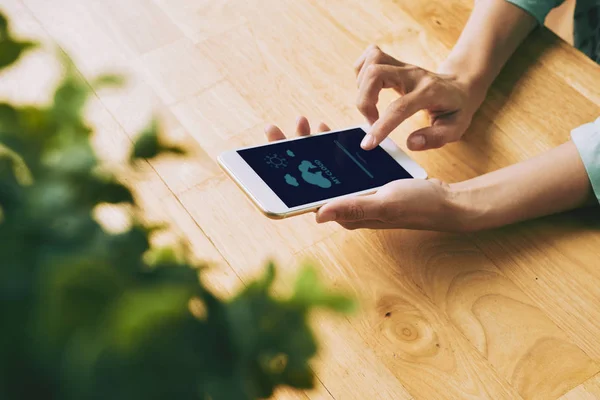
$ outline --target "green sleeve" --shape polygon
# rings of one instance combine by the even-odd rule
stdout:
[[[596,197],[600,203],[600,118],[593,123],[586,124],[573,130],[571,134],[573,142],[574,142],[579,152],[586,169],[591,184]]]
[[[565,0],[505,0],[519,7],[524,10],[530,14],[537,20],[540,25],[543,25],[547,15],[554,8],[562,4]]]

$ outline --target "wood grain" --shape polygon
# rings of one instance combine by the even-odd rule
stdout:
[[[171,243],[181,238],[195,257],[212,265],[203,279],[222,296],[228,296],[261,271],[267,258],[279,262],[283,292],[305,259],[317,264],[331,286],[354,293],[361,301],[361,312],[347,319],[315,314],[312,321],[323,348],[316,360],[317,385],[313,391],[295,392],[285,389],[275,394],[277,399],[600,399],[600,327],[599,212],[584,210],[478,234],[454,235],[423,232],[344,232],[335,225],[316,226],[312,214],[275,222],[262,216],[214,162],[220,151],[264,142],[263,126],[275,122],[290,132],[299,113],[339,128],[363,121],[354,106],[356,90],[351,63],[373,41],[402,60],[433,70],[448,55],[470,13],[471,0],[421,2],[416,0],[334,0],[323,2],[312,0],[130,0],[3,0],[0,8],[10,15],[19,34],[40,39],[45,48],[24,58],[18,67],[0,74],[0,100],[48,102],[48,91],[61,75],[54,57],[56,44],[71,56],[83,78],[90,80],[102,72],[121,71],[129,77],[124,90],[97,92],[86,113],[96,128],[94,144],[103,159],[110,164],[126,158],[131,141],[157,114],[166,139],[189,148],[190,157],[184,161],[167,157],[139,165],[138,170],[121,175],[133,186],[149,221],[170,221],[174,232],[153,238],[158,243]],[[462,141],[431,152],[410,154],[433,176],[453,183],[523,160],[568,140],[570,130],[597,117],[600,93],[596,90],[600,68],[546,29],[538,29],[527,39],[502,72]],[[393,132],[392,138],[405,149],[405,136],[428,122],[419,113]],[[120,209],[99,209],[99,216],[117,229],[125,220]],[[565,37],[570,1],[561,17],[560,11],[550,17],[549,25]],[[382,94],[381,109],[396,97],[392,92]]]
[[[595,400],[600,399],[600,375],[598,375],[585,382],[575,388],[560,398],[560,400]]]

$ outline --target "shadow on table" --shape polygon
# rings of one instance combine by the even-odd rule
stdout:
[[[470,234],[458,234],[407,230],[377,231],[363,234],[364,239],[372,243],[371,248],[392,259],[398,273],[409,276],[425,292],[430,295],[439,290],[440,281],[452,280],[460,274],[477,271],[499,272],[514,281],[520,281],[521,287],[534,284],[538,277],[544,277],[549,284],[574,277],[600,287],[600,208],[587,208],[491,230]],[[481,285],[488,284],[482,280]]]
[[[521,223],[493,230],[477,233],[470,235],[472,239],[481,250],[497,264],[508,266],[512,263],[504,263],[503,260],[508,259],[516,260],[512,265],[518,265],[530,256],[537,254],[552,257],[551,250],[556,257],[560,252],[560,257],[566,261],[595,262],[600,266],[600,207],[590,207]],[[528,268],[535,268],[535,258],[533,258]],[[578,254],[571,254],[576,248]],[[578,260],[572,260],[574,255]],[[598,276],[600,280],[600,268]]]

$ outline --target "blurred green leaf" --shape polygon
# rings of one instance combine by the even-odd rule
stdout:
[[[151,124],[145,129],[135,141],[133,150],[130,159],[133,160],[141,158],[150,159],[155,157],[162,153],[169,153],[181,155],[187,154],[185,150],[177,146],[171,146],[160,143],[159,134],[160,128],[157,120],[153,120]]]
[[[121,350],[130,353],[143,349],[144,342],[152,339],[152,333],[158,326],[171,323],[179,319],[192,316],[188,309],[188,304],[193,292],[190,287],[175,285],[158,285],[153,287],[143,288],[130,288],[114,305],[111,316],[106,327],[116,346]]]
[[[78,128],[83,126],[82,119],[83,108],[91,92],[90,88],[76,72],[68,73],[67,74],[55,93],[52,113],[56,121],[58,121],[63,125],[68,125],[70,129],[74,127]]]
[[[125,289],[126,280],[117,271],[99,261],[83,258],[68,258],[53,260],[54,265],[40,272],[38,286],[40,297],[38,305],[36,322],[39,324],[36,329],[40,336],[36,341],[47,346],[43,351],[54,352],[81,329],[99,328],[98,324],[102,321],[101,316],[106,313],[114,298]]]
[[[97,161],[96,156],[89,142],[82,140],[77,140],[69,144],[54,148],[47,149],[42,161],[45,167],[51,167],[54,171],[69,175],[74,175],[83,176],[90,173],[96,165]]]
[[[123,76],[115,74],[105,74],[100,76],[93,80],[91,86],[96,89],[99,89],[107,87],[117,87],[115,88],[121,87],[125,84],[126,80]]]
[[[0,70],[1,70],[12,64],[17,61],[24,52],[31,49],[37,47],[36,43],[27,41],[20,42],[18,41],[13,41],[10,37],[0,40]]]
[[[257,283],[257,287],[262,290],[263,290],[267,293],[272,286],[275,280],[276,275],[276,271],[275,266],[273,262],[269,262],[267,265],[266,271],[263,277]]]
[[[115,204],[122,203],[134,203],[134,199],[132,193],[127,187],[120,183],[116,182],[103,182],[97,189],[99,194],[98,201],[103,202]]]
[[[19,116],[17,111],[12,105],[5,103],[0,103],[0,141],[7,134],[13,135],[17,132],[19,125]]]
[[[152,267],[163,266],[176,265],[180,265],[185,263],[185,259],[179,254],[171,247],[159,247],[157,248],[153,248],[144,254],[144,260],[146,264]]]
[[[320,282],[315,268],[311,267],[305,267],[301,272],[295,286],[295,292],[292,301],[300,305],[305,305],[329,308],[335,311],[346,313],[350,313],[356,310],[356,303],[349,297],[329,292],[324,288]]]
[[[88,185],[83,193],[86,200],[92,204],[108,203],[112,204],[125,203],[134,204],[134,198],[129,188],[117,181],[112,179],[94,177],[94,178],[88,181]]]
[[[142,223],[142,212],[130,189],[100,163],[90,141],[92,131],[83,115],[93,87],[118,86],[124,82],[118,75],[102,75],[88,84],[65,53],[60,53],[65,72],[50,105],[18,105],[0,102],[0,313],[3,322],[0,331],[0,398],[8,400],[32,399],[147,400],[252,400],[271,396],[279,386],[311,388],[315,377],[309,363],[319,348],[308,322],[311,310],[321,307],[348,312],[354,304],[344,296],[325,290],[312,269],[302,271],[291,297],[284,298],[272,292],[277,270],[270,262],[263,275],[226,301],[216,296],[198,279],[202,269],[191,261],[187,252],[176,252],[177,247],[154,247],[149,243],[157,226]],[[158,123],[155,119],[134,143],[130,159],[151,158],[164,153],[185,154],[185,149],[162,142]],[[127,203],[128,221],[135,221],[119,233],[110,233],[97,223],[97,205],[104,203]],[[34,43],[17,41],[10,35],[8,21],[0,12],[0,69],[13,64]]]
[[[5,40],[8,35],[8,21],[5,16],[1,13],[0,14],[0,40]]]
[[[133,151],[131,157],[132,159],[139,158],[151,158],[155,157],[158,153],[160,149],[158,135],[158,124],[156,120],[154,120],[149,127],[146,128],[142,133],[136,140],[134,144]]]

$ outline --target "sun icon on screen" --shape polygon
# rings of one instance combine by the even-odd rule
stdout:
[[[282,157],[280,157],[276,154],[270,154],[265,157],[265,162],[269,165],[277,169],[287,167],[288,164],[286,159]]]

